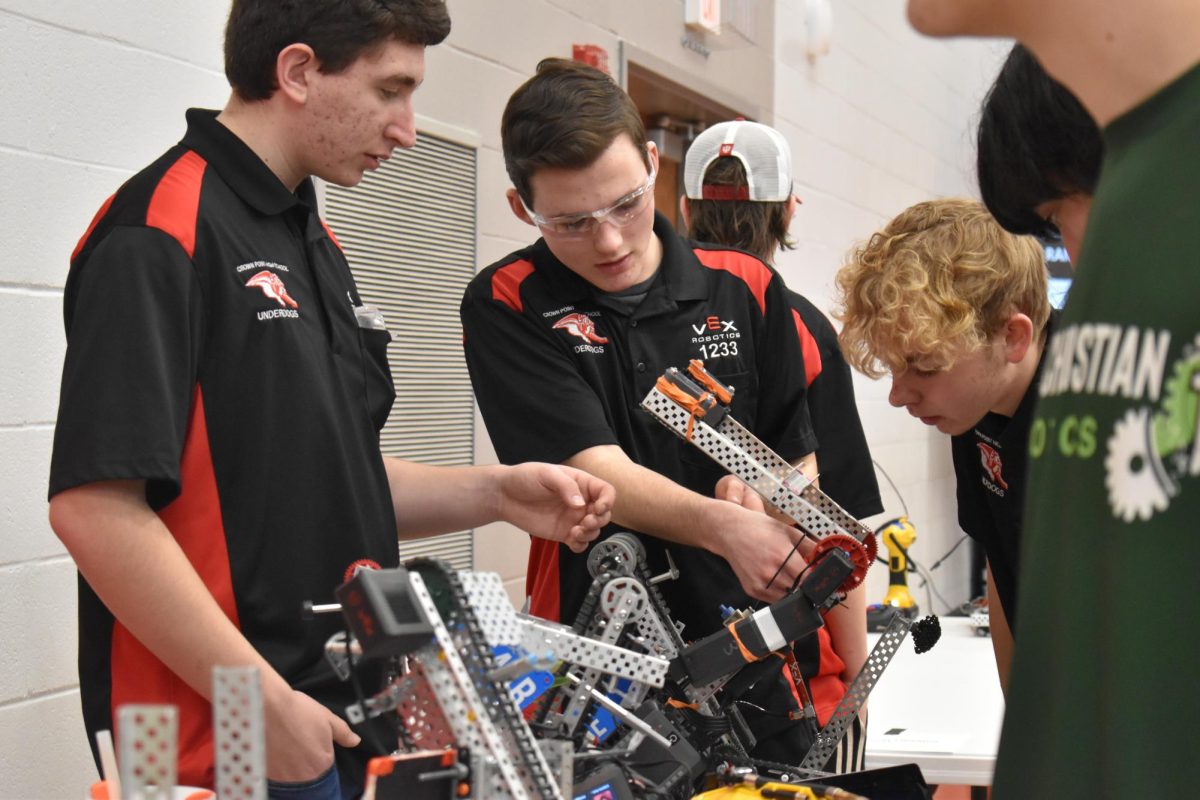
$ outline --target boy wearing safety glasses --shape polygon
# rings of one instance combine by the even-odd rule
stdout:
[[[659,585],[675,618],[685,623],[684,639],[697,640],[723,624],[722,606],[741,608],[781,598],[805,566],[800,556],[788,556],[800,532],[777,520],[712,496],[722,470],[704,454],[680,440],[638,405],[664,371],[699,358],[716,377],[735,389],[731,413],[778,453],[815,476],[814,439],[805,400],[805,370],[782,279],[762,261],[740,250],[685,241],[654,208],[654,187],[659,157],[629,96],[604,73],[576,62],[547,58],[510,99],[502,119],[502,150],[513,187],[506,192],[513,214],[540,232],[540,240],[482,270],[468,288],[461,308],[466,356],[479,406],[500,461],[508,464],[535,459],[580,466],[617,487],[612,528],[639,532],[655,575],[668,570],[668,548],[681,575]],[[585,555],[533,541],[526,582],[535,615],[572,622],[591,583]]]

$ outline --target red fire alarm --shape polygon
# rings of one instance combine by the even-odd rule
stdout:
[[[602,46],[593,44],[572,44],[572,59],[581,62],[607,73],[609,72],[607,51]]]

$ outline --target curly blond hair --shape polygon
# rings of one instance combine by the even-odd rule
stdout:
[[[981,348],[1015,311],[1028,315],[1040,336],[1050,313],[1042,246],[1033,238],[1005,232],[979,202],[956,197],[918,203],[904,211],[857,249],[836,276],[840,306],[834,313],[844,324],[839,338],[847,360],[864,374],[876,378],[888,373],[899,374],[911,366],[926,372],[949,369],[958,357]]]

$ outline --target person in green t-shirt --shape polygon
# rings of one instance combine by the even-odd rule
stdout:
[[[1192,763],[1199,748],[1200,690],[1191,679],[1200,610],[1193,593],[1200,543],[1192,531],[1200,512],[1200,311],[1200,268],[1200,3],[1165,0],[1046,0],[1042,2],[963,2],[959,0],[908,0],[909,18],[917,29],[933,35],[1014,36],[1030,49],[1051,74],[1076,95],[1103,131],[1105,154],[1070,299],[1046,358],[1029,445],[1031,461],[1018,621],[1022,634],[1016,650],[995,777],[995,797],[1071,797],[1193,796]]]

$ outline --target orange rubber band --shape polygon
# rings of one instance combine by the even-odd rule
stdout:
[[[688,373],[708,389],[722,405],[728,406],[732,401],[732,394],[715,379],[703,366],[703,362],[698,359],[690,359],[687,369]]]
[[[679,406],[689,413],[689,417],[685,436],[686,440],[691,441],[694,428],[695,420],[704,416],[707,411],[703,405],[704,401],[710,399],[715,399],[712,395],[706,392],[702,393],[699,398],[694,397],[671,382],[664,377],[660,377],[656,383],[656,388]]]
[[[727,628],[733,637],[744,660],[748,663],[759,660],[742,642],[736,630],[736,623],[730,623]]]

